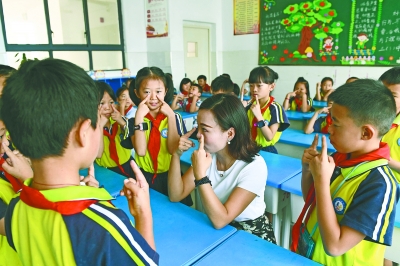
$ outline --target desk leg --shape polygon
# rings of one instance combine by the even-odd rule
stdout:
[[[278,245],[280,245],[280,235],[281,237],[280,231],[281,233],[280,228],[281,219],[280,214],[281,212],[279,211],[275,214],[273,214],[273,222],[272,220],[276,243]]]
[[[281,236],[282,236],[281,241],[281,246],[286,249],[289,249],[290,230],[291,218],[291,213],[290,206],[291,205],[287,206],[283,209],[282,223],[282,227]]]

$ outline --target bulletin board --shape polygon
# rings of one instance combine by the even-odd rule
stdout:
[[[400,66],[400,0],[319,0],[309,1],[287,0],[260,0],[259,65],[334,65],[381,66]]]

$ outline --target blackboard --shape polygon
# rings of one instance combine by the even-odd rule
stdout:
[[[260,0],[259,65],[324,65],[391,66],[400,65],[400,0],[321,0],[309,1],[287,0]]]

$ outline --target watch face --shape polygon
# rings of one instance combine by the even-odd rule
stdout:
[[[265,124],[265,123],[262,119],[262,121],[258,121],[257,123],[257,127],[261,128],[266,125]]]

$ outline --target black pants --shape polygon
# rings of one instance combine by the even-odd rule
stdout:
[[[163,173],[158,173],[154,180],[153,181],[153,177],[154,173],[150,173],[145,171],[142,168],[141,170],[149,185],[149,187],[167,196],[168,196],[168,171]],[[180,202],[188,206],[192,206],[193,202],[190,194]]]
[[[135,175],[130,165],[130,161],[135,159],[131,156],[129,160],[123,164],[121,166],[125,172],[126,174],[123,173],[118,166],[114,167],[109,167],[108,169],[117,173],[124,176],[129,177],[135,178]]]
[[[278,154],[278,152],[275,146],[271,145],[273,146],[267,146],[260,149],[263,151],[264,151],[272,153]]]

